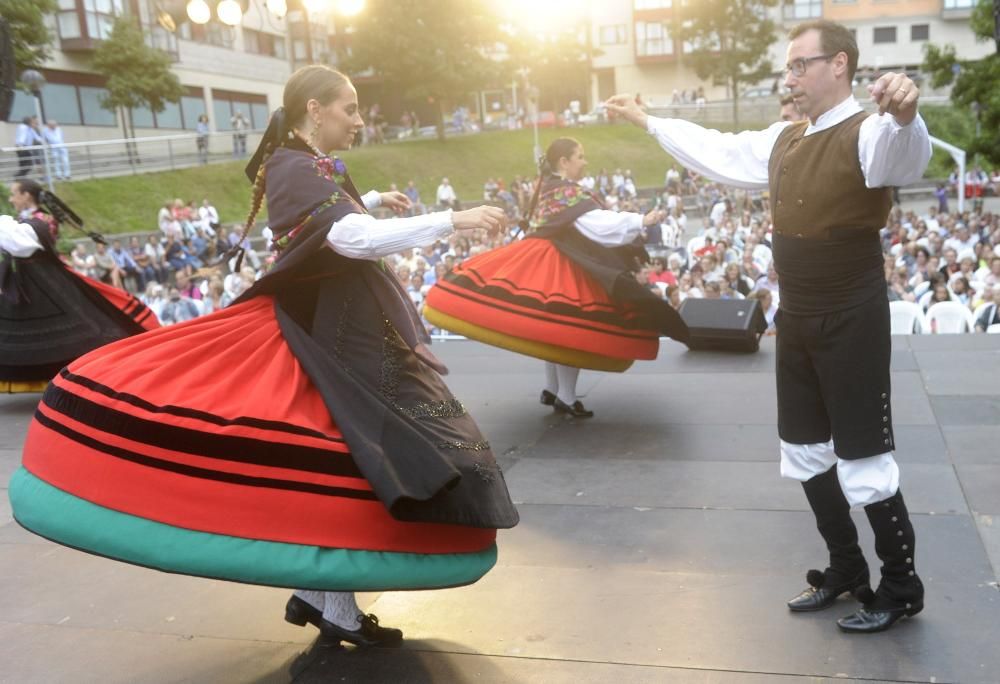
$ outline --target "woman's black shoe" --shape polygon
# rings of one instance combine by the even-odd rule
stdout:
[[[547,390],[543,389],[541,393],[540,399],[540,403],[544,405],[551,406],[555,404],[556,398],[555,394]]]
[[[385,646],[397,644],[402,640],[403,634],[400,629],[381,627],[378,623],[378,618],[371,614],[356,617],[361,626],[356,630],[347,630],[326,620],[321,620],[319,627],[321,635],[325,638],[333,640],[346,641],[360,647]]]
[[[318,627],[323,620],[321,610],[313,606],[304,600],[293,594],[287,602],[286,607],[285,620],[290,623],[299,626],[304,626],[308,623]]]
[[[573,403],[571,407],[556,397],[553,403],[554,408],[556,412],[564,413],[577,418],[588,418],[593,417],[594,412],[586,409],[582,403],[578,400]]]

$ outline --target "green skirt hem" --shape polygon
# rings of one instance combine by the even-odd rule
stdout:
[[[20,466],[9,483],[9,495],[15,520],[29,531],[66,546],[113,559],[168,572],[263,585],[331,591],[375,591],[432,589],[468,585],[478,580],[492,568],[498,556],[495,544],[477,553],[425,554],[331,548],[242,538],[179,528],[102,507],[52,486]]]

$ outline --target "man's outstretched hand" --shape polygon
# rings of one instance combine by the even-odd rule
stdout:
[[[878,105],[880,115],[887,113],[893,115],[899,125],[904,126],[912,122],[916,117],[918,106],[919,90],[913,81],[906,74],[889,72],[882,75],[875,83],[868,86],[872,101]]]
[[[609,119],[621,118],[632,123],[638,127],[645,130],[647,127],[648,116],[632,95],[615,95],[607,100],[604,105],[608,114]]]

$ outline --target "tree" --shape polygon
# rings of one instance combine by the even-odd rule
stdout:
[[[769,47],[776,39],[776,24],[767,17],[767,10],[777,4],[777,0],[699,0],[684,7],[680,23],[674,27],[678,38],[691,46],[691,51],[683,57],[701,79],[712,79],[713,83],[727,85],[732,93],[734,125],[739,126],[738,105],[741,84],[756,83],[772,74],[774,69],[767,55]]]
[[[354,24],[353,54],[346,62],[347,71],[357,74],[371,69],[388,86],[398,90],[405,99],[426,99],[434,103],[439,139],[444,139],[444,105],[459,101],[467,94],[498,78],[503,69],[502,64],[488,56],[498,42],[498,21],[487,0],[369,0],[367,7]]]
[[[134,108],[145,106],[155,112],[162,112],[167,102],[179,102],[183,89],[178,78],[170,69],[171,63],[168,55],[147,45],[141,29],[134,18],[124,14],[116,19],[109,37],[100,44],[94,53],[92,64],[94,70],[107,78],[108,95],[100,98],[101,106],[110,111],[121,110],[122,127],[126,138],[135,138],[135,133],[132,112]],[[133,147],[129,146],[130,159],[133,158]]]
[[[44,16],[57,10],[57,0],[0,0],[0,16],[7,20],[14,52],[16,73],[18,77],[25,69],[38,69],[48,60],[53,36],[45,24]]]
[[[969,145],[969,151],[974,155],[981,155],[994,164],[1000,164],[1000,52],[979,60],[961,60],[956,57],[954,45],[947,45],[942,48],[932,44],[926,44],[923,70],[931,75],[931,83],[936,88],[952,85],[951,100],[958,110],[972,111],[977,118],[977,134]],[[994,40],[993,0],[980,0],[973,12],[970,23],[977,40]]]
[[[602,52],[581,41],[575,26],[557,33],[544,41],[530,34],[519,33],[505,38],[509,49],[510,63],[516,73],[525,67],[530,69],[530,82],[539,89],[540,97],[539,109],[561,110],[570,100],[576,99],[586,102],[589,94],[592,58],[598,56]]]

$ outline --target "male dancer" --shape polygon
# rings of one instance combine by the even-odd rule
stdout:
[[[918,90],[905,74],[885,73],[868,89],[880,112],[867,116],[853,96],[851,83],[859,60],[856,41],[845,27],[822,19],[798,25],[790,31],[785,83],[806,121],[775,123],[764,131],[723,134],[680,120],[649,117],[626,95],[609,99],[607,110],[649,131],[673,158],[719,182],[745,188],[769,188],[774,227],[773,254],[781,285],[777,343],[778,423],[782,476],[800,480],[831,556],[826,571],[811,571],[806,578],[811,586],[787,604],[795,612],[830,607],[841,594],[855,591],[865,606],[837,622],[847,632],[878,632],[923,609],[924,588],[914,569],[914,532],[898,484],[890,409],[890,325],[879,235],[891,207],[890,186],[906,185],[921,178],[931,155],[928,131],[917,112]],[[875,534],[876,552],[883,562],[881,581],[874,595],[868,587],[869,573],[849,510],[862,504]]]

